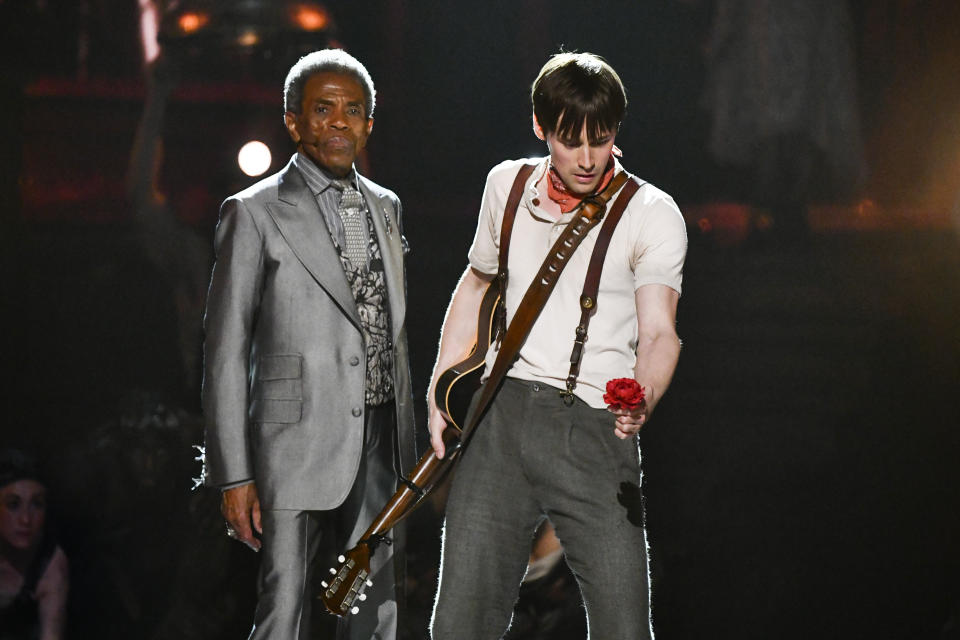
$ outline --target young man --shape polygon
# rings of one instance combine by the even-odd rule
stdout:
[[[310,605],[316,598],[312,577],[319,548],[334,552],[353,545],[396,488],[396,459],[405,471],[414,459],[413,417],[405,323],[404,246],[397,195],[358,175],[353,164],[372,131],[375,90],[363,64],[341,50],[323,50],[304,57],[289,71],[284,87],[285,125],[298,150],[283,170],[224,201],[215,239],[216,257],[207,303],[203,403],[206,420],[206,482],[223,489],[222,506],[229,534],[262,553],[253,640],[309,638]],[[373,586],[359,615],[346,619],[337,637],[394,639],[398,623],[394,583],[402,583],[402,544],[382,545],[371,562]]]
[[[505,633],[526,567],[533,533],[544,517],[552,522],[582,592],[591,636],[599,639],[652,638],[646,541],[639,496],[641,477],[637,435],[668,388],[681,347],[674,326],[686,247],[685,223],[671,196],[646,183],[632,197],[611,239],[572,401],[564,396],[587,266],[601,225],[595,225],[574,253],[463,454],[448,498],[439,589],[432,624],[433,640],[491,640]],[[508,325],[551,245],[574,216],[583,197],[600,191],[621,169],[614,141],[626,107],[625,91],[615,71],[596,55],[563,53],[551,57],[532,86],[534,133],[547,144],[549,156],[539,160],[525,184],[510,239],[506,308]],[[469,253],[469,265],[456,288],[445,319],[429,399],[431,444],[439,456],[445,453],[441,435],[446,425],[433,400],[437,375],[466,356],[475,340],[480,301],[497,270],[501,223],[509,190],[525,160],[500,163],[487,177],[475,239]],[[608,409],[603,397],[607,380],[632,376],[644,387],[647,400],[633,411]],[[486,355],[487,374],[497,354],[495,346]]]

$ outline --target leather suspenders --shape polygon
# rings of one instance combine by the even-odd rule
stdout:
[[[581,296],[581,320],[571,360],[571,372],[567,380],[567,390],[563,392],[566,402],[571,402],[590,316],[595,312],[597,292],[603,263],[610,238],[630,199],[641,185],[625,171],[617,173],[602,192],[585,197],[577,209],[576,213],[554,244],[522,299],[507,330],[505,303],[508,274],[507,263],[514,220],[526,182],[536,165],[528,163],[519,170],[512,186],[501,224],[499,260],[497,283],[500,288],[500,297],[496,314],[497,323],[496,340],[499,350],[476,407],[464,428],[461,439],[464,443],[469,434],[475,427],[513,362],[569,259],[590,230],[604,218],[607,202],[623,186],[623,191],[614,204],[597,240],[589,267],[583,296]]]
[[[573,391],[579,371],[590,320],[596,311],[598,289],[605,258],[613,232],[623,214],[630,199],[643,184],[632,175],[630,180],[623,189],[607,216],[596,241],[588,268],[583,290],[579,300],[581,311],[580,320],[575,332],[574,344],[570,359],[571,364],[566,383],[566,390],[562,393],[565,404],[570,405],[573,400]]]
[[[521,167],[512,185],[501,223],[498,265],[498,272],[496,278],[496,283],[499,289],[500,296],[495,314],[495,338],[498,350],[506,331],[506,308],[505,301],[508,278],[508,273],[507,269],[510,243],[514,221],[527,179],[536,167],[538,163],[529,163]]]

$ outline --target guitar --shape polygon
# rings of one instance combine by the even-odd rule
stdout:
[[[448,425],[442,436],[446,452],[444,459],[439,459],[431,448],[405,478],[403,485],[386,504],[355,546],[338,557],[337,565],[329,569],[330,579],[321,582],[322,591],[319,597],[329,612],[338,616],[357,614],[360,605],[366,598],[365,590],[373,584],[370,578],[370,558],[389,530],[414,510],[451,467],[461,451],[460,435],[465,425],[470,402],[480,383],[485,357],[492,340],[495,317],[500,299],[498,282],[494,280],[487,288],[481,301],[476,341],[467,358],[451,366],[438,377],[435,392],[435,402]]]

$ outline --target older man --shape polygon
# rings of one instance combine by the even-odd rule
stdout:
[[[372,132],[375,90],[363,64],[341,50],[323,50],[307,55],[291,68],[284,85],[285,125],[298,150],[283,170],[224,201],[215,239],[216,258],[207,302],[203,402],[206,419],[206,482],[223,489],[222,506],[229,534],[262,553],[253,639],[308,638],[313,588],[313,569],[318,551],[352,545],[396,488],[396,478],[414,459],[413,415],[405,325],[404,242],[397,196],[358,174],[353,163]],[[397,623],[396,582],[402,577],[401,544],[382,545],[373,559],[371,577],[374,583],[362,612],[338,626],[338,638],[395,638]]]

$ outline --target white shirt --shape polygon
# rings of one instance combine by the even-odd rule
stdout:
[[[661,284],[680,292],[687,244],[686,225],[672,197],[650,184],[644,184],[633,196],[613,234],[605,260],[597,300],[597,310],[591,321],[574,393],[592,407],[602,408],[606,382],[612,378],[633,377],[638,336],[634,290],[648,284]],[[507,376],[541,382],[563,390],[569,372],[570,356],[580,315],[579,301],[591,255],[602,223],[591,229],[567,264]],[[551,247],[574,214],[568,212],[555,221],[538,203],[548,195],[539,193],[536,186],[548,168],[548,158],[543,158],[527,181],[515,219],[509,252],[506,303],[508,327],[520,302]],[[471,266],[484,274],[497,273],[501,224],[504,208],[519,167],[537,159],[508,160],[494,167],[487,177],[476,234],[468,255]],[[487,354],[484,378],[488,375],[497,353],[492,347]],[[624,170],[617,161],[616,172]],[[616,194],[608,205],[608,210],[616,199]]]

